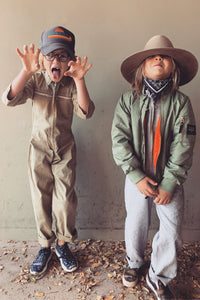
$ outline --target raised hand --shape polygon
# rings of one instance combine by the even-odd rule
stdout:
[[[23,64],[23,68],[26,72],[35,74],[34,73],[39,70],[40,66],[39,65],[39,56],[40,50],[38,49],[35,50],[35,48],[34,44],[31,44],[29,48],[29,50],[27,45],[24,45],[23,49],[24,53],[22,53],[17,47],[17,53],[21,59]]]
[[[11,85],[10,91],[8,97],[10,99],[14,98],[24,87],[26,83],[36,71],[40,69],[39,62],[39,56],[40,50],[38,49],[34,50],[34,44],[31,44],[29,50],[27,45],[23,45],[25,46],[23,47],[24,53],[22,53],[17,47],[17,53],[22,61],[23,67],[20,72],[13,81]]]
[[[68,64],[68,66],[71,68],[67,71],[66,71],[64,75],[66,76],[70,76],[71,77],[75,80],[79,80],[83,79],[86,73],[92,66],[91,62],[88,66],[86,66],[88,57],[87,59],[86,55],[81,63],[81,58],[79,57],[76,58],[76,61],[70,61]]]

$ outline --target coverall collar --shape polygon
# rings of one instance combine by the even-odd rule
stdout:
[[[53,82],[46,71],[44,71],[44,75],[47,86],[50,86]],[[65,86],[63,85],[65,85],[64,81],[65,83],[65,77],[63,77],[60,82],[57,83],[57,85]]]

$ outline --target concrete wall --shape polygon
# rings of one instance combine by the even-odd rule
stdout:
[[[77,182],[76,187],[79,200],[79,205],[77,217],[77,224],[79,231],[79,238],[123,239],[123,233],[125,213],[123,196],[124,176],[120,168],[116,167],[113,161],[111,150],[110,130],[115,106],[122,92],[130,88],[120,74],[120,65],[123,59],[135,52],[141,50],[148,39],[155,34],[163,34],[168,36],[174,43],[176,47],[188,49],[195,54],[198,60],[200,56],[200,40],[198,32],[200,27],[200,0],[151,0],[103,0],[99,1],[89,0],[60,0],[56,1],[48,0],[27,1],[23,0],[7,0],[0,3],[0,27],[1,45],[0,49],[1,71],[0,92],[2,93],[9,83],[21,68],[21,64],[15,52],[16,47],[22,48],[24,44],[34,43],[38,48],[41,32],[46,29],[58,25],[62,25],[72,30],[76,36],[76,53],[81,56],[87,55],[90,61],[94,63],[86,78],[90,94],[96,105],[96,111],[93,118],[85,122],[75,117],[73,128],[76,139],[78,152]],[[7,108],[1,102],[0,107],[0,135],[1,139],[0,154],[0,239],[36,239],[36,234],[27,174],[27,161],[28,147],[31,129],[31,103],[15,108]],[[198,134],[194,156],[194,163],[185,186],[185,213],[183,231],[184,240],[198,240],[200,235],[200,217],[199,192],[200,158],[199,153],[200,139]],[[197,77],[182,90],[190,96],[196,116],[198,133],[200,128],[199,107],[200,86],[198,73]],[[152,234],[158,223],[154,212],[152,218]]]

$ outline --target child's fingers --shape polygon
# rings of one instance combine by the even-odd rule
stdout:
[[[86,72],[92,67],[92,63],[91,63],[86,67],[87,62],[88,58],[86,55],[83,60],[81,66],[82,64],[83,69],[84,67]]]
[[[93,64],[91,63],[85,68],[86,72],[91,68]]]
[[[27,54],[28,52],[28,46],[26,45],[23,46],[24,54]]]
[[[76,58],[76,62],[77,64],[81,64],[81,59],[78,55]]]
[[[76,62],[75,62],[71,60],[70,62],[69,60],[68,66],[71,67],[76,65]]]
[[[157,196],[154,200],[155,205],[156,204],[160,204],[160,198],[158,197]]]
[[[25,57],[23,56],[29,53],[28,48],[27,44],[26,46],[25,44],[23,47],[24,55],[19,49],[18,47],[16,50],[18,55],[22,58]],[[35,50],[34,51],[35,47],[34,44],[31,44],[30,47],[30,52],[31,54],[35,54],[36,58],[39,58],[40,49],[38,48]]]
[[[82,64],[82,65],[84,68],[87,62],[87,58],[88,59],[86,55],[83,59]]]
[[[65,71],[67,72],[64,72],[64,76],[70,76],[70,72],[69,71]]]
[[[16,50],[18,55],[22,58],[23,57],[23,53],[17,48]]]
[[[39,58],[40,50],[38,47],[35,52],[36,57]]]
[[[33,53],[34,53],[34,47],[35,47],[33,43],[31,43],[29,49],[30,47],[30,52]]]
[[[157,182],[156,182],[150,178],[148,180],[149,183],[156,186],[157,184],[158,186]]]

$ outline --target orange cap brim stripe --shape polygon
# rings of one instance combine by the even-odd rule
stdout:
[[[64,39],[70,42],[73,40],[71,39],[73,38],[59,35],[51,35],[47,37],[50,38],[59,38]]]

